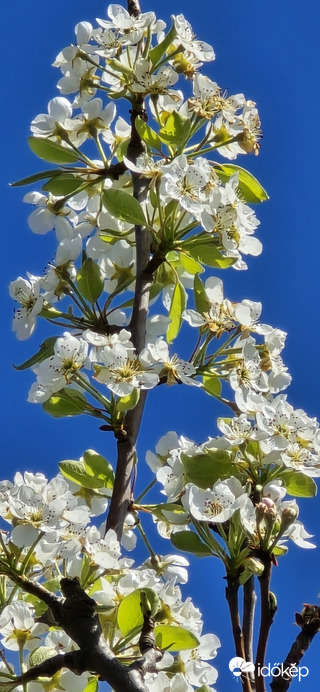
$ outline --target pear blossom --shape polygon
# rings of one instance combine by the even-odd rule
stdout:
[[[203,490],[189,482],[185,487],[185,494],[182,498],[183,505],[196,520],[214,523],[222,523],[228,520],[241,505],[246,497],[240,482],[235,476],[223,481],[219,480],[213,485],[212,489]]]
[[[23,201],[35,205],[37,208],[28,216],[28,224],[30,228],[34,233],[43,235],[54,228],[59,235],[59,240],[70,234],[70,222],[76,219],[76,213],[65,205],[61,207],[60,200],[62,199],[58,197],[53,197],[50,192],[48,197],[38,192],[30,192],[24,196]]]
[[[14,651],[18,651],[22,644],[26,650],[31,651],[39,646],[41,642],[41,637],[48,629],[46,625],[35,622],[31,608],[24,601],[17,601],[4,607],[0,616],[0,635],[2,635],[1,644],[7,649]]]
[[[10,283],[9,288],[10,295],[16,302],[20,304],[19,308],[15,309],[12,328],[19,340],[25,340],[29,338],[34,331],[36,324],[36,319],[43,307],[44,297],[40,295],[41,283],[41,278],[28,274],[28,280],[19,277]]]
[[[46,401],[53,393],[58,391],[70,383],[79,370],[87,365],[88,343],[83,339],[78,339],[66,331],[63,337],[58,338],[54,347],[54,354],[36,365],[33,369],[37,377],[37,382],[31,388],[29,392],[28,401],[35,403]]]
[[[35,117],[31,124],[31,130],[34,135],[38,137],[56,137],[61,144],[63,145],[64,140],[62,135],[67,134],[72,134],[75,124],[72,120],[73,111],[71,103],[64,97],[55,97],[48,102],[48,114],[41,114]]]
[[[207,62],[215,59],[214,51],[210,45],[202,41],[197,40],[190,24],[181,13],[176,16],[172,16],[177,34],[174,44],[183,46],[186,51],[191,54],[198,60]]]
[[[112,349],[107,347],[103,348],[100,352],[99,358],[102,365],[95,366],[95,377],[98,382],[105,384],[112,392],[120,397],[124,397],[130,395],[134,389],[150,389],[156,386],[159,381],[159,377],[157,373],[144,369],[144,363],[140,362],[132,352],[128,351],[124,354],[123,348],[116,343]]]
[[[195,386],[202,386],[201,383],[193,379],[193,375],[196,375],[196,369],[192,364],[181,359],[176,354],[170,357],[168,344],[160,337],[155,343],[149,343],[145,349],[143,349],[139,357],[141,363],[147,366],[158,364],[157,371],[160,377],[167,377],[167,384],[173,384],[177,382],[181,382],[188,385]]]

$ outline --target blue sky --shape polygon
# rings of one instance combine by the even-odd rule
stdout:
[[[143,3],[143,11],[155,10],[158,16],[169,22],[170,13],[184,12],[200,38],[214,45],[217,59],[202,70],[231,93],[242,92],[257,103],[261,116],[264,136],[260,157],[243,157],[238,161],[258,177],[270,195],[270,201],[256,209],[261,222],[259,234],[265,248],[261,257],[249,259],[248,272],[227,271],[223,276],[226,296],[235,301],[248,298],[263,302],[263,321],[289,332],[283,357],[294,379],[287,393],[290,403],[313,416],[320,416],[319,319],[319,261],[320,251],[318,202],[319,196],[319,142],[318,129],[320,61],[318,47],[320,8],[319,3],[283,2],[276,0],[231,0],[224,2],[151,0]],[[12,304],[7,295],[8,282],[27,271],[38,274],[54,254],[54,237],[36,237],[29,231],[26,221],[29,208],[22,203],[23,189],[8,189],[8,183],[38,170],[39,164],[26,145],[30,122],[35,115],[46,110],[47,103],[56,93],[56,83],[59,73],[50,66],[60,49],[74,40],[73,27],[78,21],[104,17],[106,4],[100,0],[57,0],[50,4],[36,0],[3,0],[1,11],[2,23],[2,94],[1,125],[3,160],[1,175],[3,252],[1,298],[3,304],[2,355],[3,412],[2,477],[11,477],[16,469],[42,471],[53,476],[60,460],[79,457],[86,448],[94,448],[114,460],[114,444],[107,434],[98,432],[95,422],[75,419],[56,421],[45,415],[38,406],[26,403],[26,395],[33,377],[29,372],[16,373],[11,363],[19,363],[36,351],[46,332],[40,329],[27,344],[18,343],[11,333]],[[320,588],[319,551],[306,551],[290,546],[289,555],[283,559],[274,574],[273,588],[279,596],[280,606],[275,625],[268,660],[272,663],[281,660],[298,631],[292,626],[295,611],[301,609],[303,601],[316,603]],[[208,397],[196,391],[190,404],[183,386],[155,392],[144,419],[140,452],[142,464],[145,450],[153,448],[160,435],[171,428],[199,442],[215,432],[215,417],[225,413]],[[222,596],[224,584],[218,563],[195,561],[189,587],[194,600],[206,614],[206,630],[219,634],[224,645],[216,661],[221,675],[216,687],[221,692],[231,689],[227,662],[233,654],[226,608]],[[302,502],[301,519],[320,545],[318,525],[319,499]],[[314,690],[317,677],[317,641],[304,661],[311,671],[303,683],[292,683],[292,689]],[[171,552],[167,542],[162,552]]]

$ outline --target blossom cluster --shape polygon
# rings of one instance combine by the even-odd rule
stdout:
[[[104,535],[103,525],[99,528],[90,521],[106,510],[106,498],[96,493],[89,506],[78,492],[79,487],[59,475],[48,481],[44,475],[25,472],[23,476],[18,472],[12,481],[1,481],[0,486],[0,516],[10,530],[1,527],[1,572],[5,559],[16,554],[26,576],[43,585],[55,584],[64,575],[86,580],[99,612],[108,614],[108,620],[114,623],[112,631],[105,626],[104,635],[110,647],[119,653],[125,645],[117,617],[121,602],[139,589],[147,589],[157,598],[159,615],[156,622],[186,628],[194,635],[193,643],[177,656],[166,651],[161,662],[161,680],[169,687],[172,674],[166,674],[174,664],[178,672],[177,683],[188,692],[195,686],[214,683],[218,673],[208,661],[215,657],[220,643],[215,634],[202,634],[203,624],[200,611],[194,606],[190,598],[183,600],[179,582],[184,583],[188,580],[187,559],[176,555],[154,556],[137,568],[132,559],[121,557],[120,547],[112,529]],[[48,649],[47,656],[74,650],[74,643],[61,629],[53,628],[39,618],[40,604],[37,599],[32,601],[12,589],[12,581],[7,578],[7,594],[12,596],[2,610],[0,621],[1,645],[8,651],[23,651],[26,655],[43,647]],[[59,687],[79,692],[87,686],[89,673],[85,673],[79,677],[63,670],[59,675]],[[132,548],[132,516],[128,514],[124,542]],[[133,634],[130,643],[131,656],[136,654],[137,635]],[[150,684],[155,690],[157,683],[154,675],[150,675]],[[41,682],[33,683],[34,691],[42,689]]]

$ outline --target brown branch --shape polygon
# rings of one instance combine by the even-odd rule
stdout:
[[[136,17],[136,18],[141,14],[140,3],[139,5],[139,0],[128,0],[127,4],[128,8],[128,11],[130,15]]]
[[[273,594],[269,590],[270,583],[272,562],[269,553],[265,557],[265,568],[261,577],[259,577],[260,591],[260,626],[259,635],[255,665],[255,672],[256,692],[266,692],[264,677],[258,674],[258,671],[264,666],[267,644],[270,628],[273,622],[277,607],[275,603]]]
[[[236,655],[246,660],[243,634],[240,622],[238,600],[239,580],[229,575],[227,577],[226,598],[228,603],[232,626],[233,637],[235,645]],[[252,689],[249,676],[247,672],[241,674],[241,679],[243,692],[252,692]]]
[[[64,599],[52,594],[39,584],[31,582],[25,578],[20,578],[15,581],[22,589],[40,598],[51,608],[55,621],[78,646],[79,650],[62,655],[57,655],[30,669],[21,677],[9,682],[10,688],[36,679],[40,676],[51,677],[63,667],[68,668],[79,675],[86,671],[98,676],[101,681],[106,681],[113,688],[114,692],[148,692],[143,679],[146,671],[155,671],[157,662],[163,655],[156,646],[153,630],[153,621],[149,612],[144,617],[144,623],[140,639],[140,649],[142,657],[129,667],[122,664],[115,656],[104,640],[98,616],[95,611],[96,604],[81,587],[77,579],[63,578],[60,583]]]
[[[293,679],[297,677],[298,672],[297,667],[307,650],[311,644],[314,637],[320,630],[320,608],[315,605],[306,605],[301,613],[296,613],[296,623],[301,627],[301,631],[292,645],[287,655],[285,660],[280,667],[281,675],[274,677],[271,686],[272,692],[287,692]]]
[[[252,575],[245,583],[243,587],[243,623],[242,627],[244,642],[245,658],[246,662],[253,661],[253,631],[255,607],[257,598],[254,586],[254,576]],[[254,681],[251,680],[253,689],[254,689]]]

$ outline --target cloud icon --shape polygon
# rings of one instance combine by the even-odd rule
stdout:
[[[234,676],[239,677],[242,673],[253,672],[254,672],[255,668],[254,663],[252,662],[247,662],[241,657],[233,657],[229,662],[229,668],[231,672],[232,672]]]

